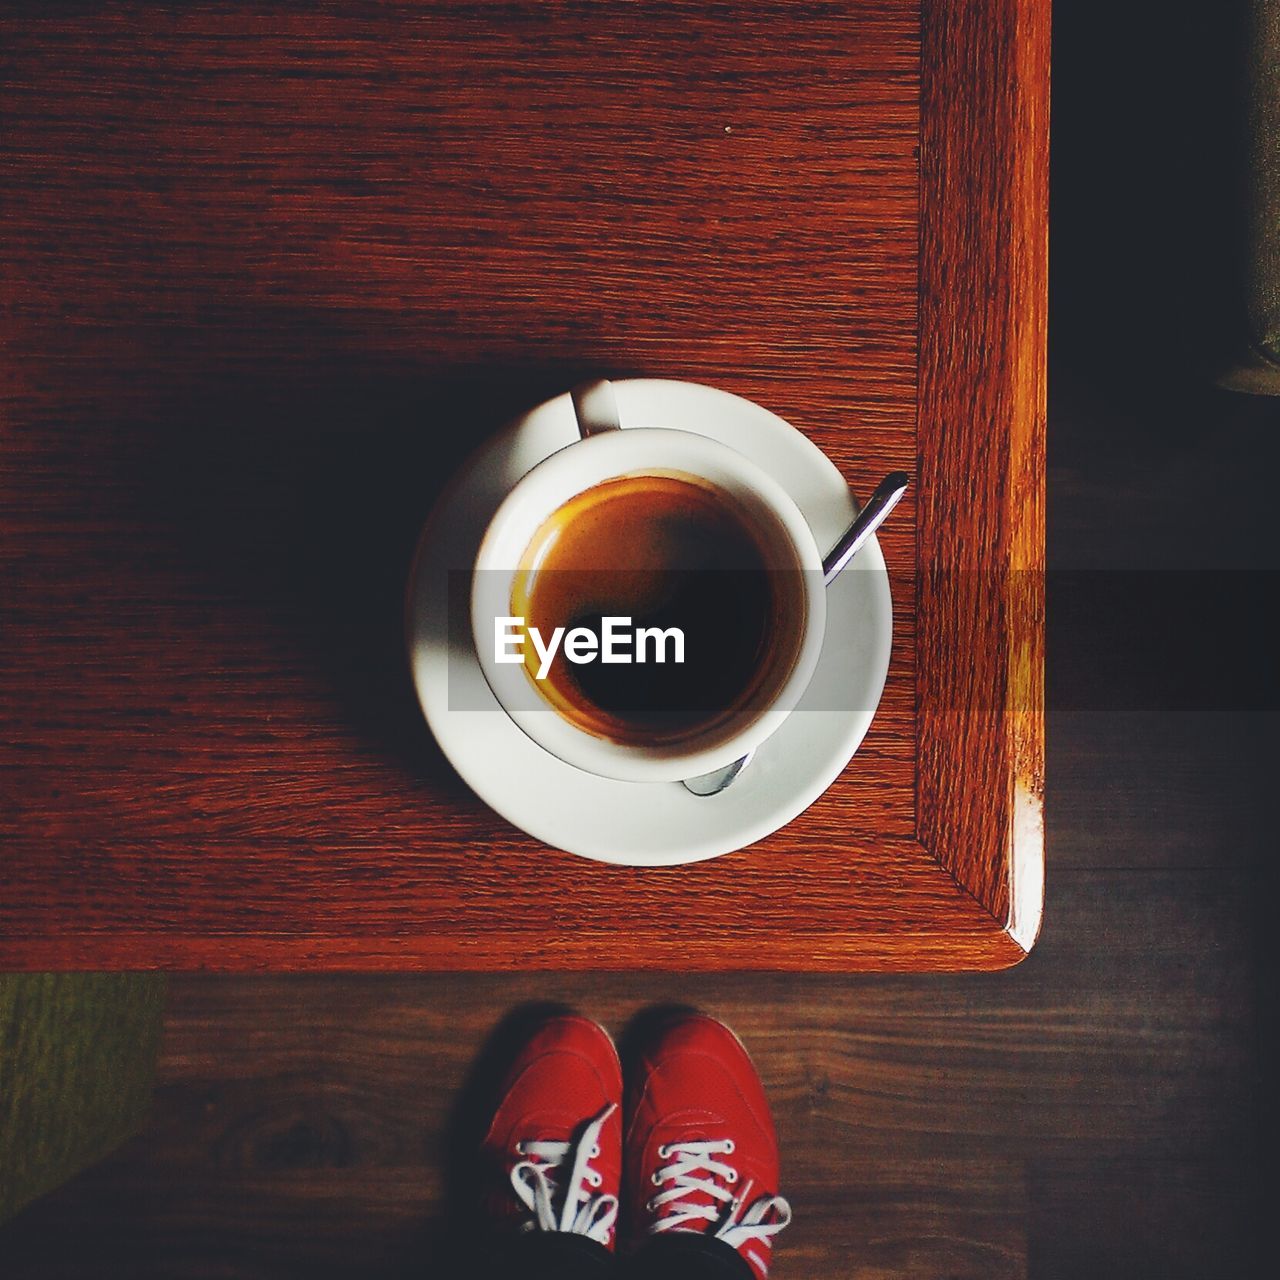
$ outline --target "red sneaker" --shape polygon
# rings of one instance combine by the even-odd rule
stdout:
[[[691,1231],[717,1238],[739,1252],[758,1280],[766,1279],[774,1236],[792,1221],[789,1203],[776,1193],[779,1171],[776,1135],[763,1087],[744,1046],[726,1026],[703,1014],[679,1014],[664,1022],[643,1048],[636,1073],[627,1086],[628,1119],[625,1156],[632,1222],[638,1235]]]
[[[605,1029],[585,1018],[569,1014],[551,1017],[539,1028],[517,1056],[502,1086],[501,1099],[482,1146],[482,1156],[491,1173],[490,1216],[498,1222],[525,1231],[567,1232],[583,1235],[613,1249],[621,1179],[621,1070],[615,1046]]]

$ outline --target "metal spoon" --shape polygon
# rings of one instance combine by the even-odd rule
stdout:
[[[698,796],[712,796],[727,788],[752,759],[755,753],[753,750],[729,764],[713,771],[684,780],[682,784],[687,790]]]
[[[829,586],[886,518],[902,497],[909,483],[908,473],[898,471],[890,474],[879,484],[846,531],[823,561],[823,586]]]
[[[871,535],[877,530],[902,497],[909,483],[909,476],[903,472],[893,472],[880,483],[842,536],[823,561],[823,584],[828,587],[849,563]],[[693,794],[705,797],[717,794],[733,783],[754,756],[754,750],[724,767],[683,781],[684,787]]]

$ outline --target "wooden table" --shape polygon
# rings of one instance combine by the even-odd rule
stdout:
[[[1017,962],[1035,939],[1041,901],[1043,442],[1048,14],[1044,0],[887,0],[813,3],[439,3],[54,6],[2,17],[0,511],[0,964],[9,968],[994,968]],[[763,844],[708,864],[660,873],[595,865],[538,845],[483,808],[447,768],[420,721],[400,649],[400,595],[413,540],[434,496],[465,453],[518,409],[602,373],[701,380],[760,401],[809,433],[863,495],[885,471],[906,466],[916,483],[881,540],[895,579],[895,649],[882,708],[853,764],[813,809]]]

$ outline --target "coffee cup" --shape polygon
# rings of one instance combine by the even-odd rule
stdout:
[[[479,665],[501,708],[530,739],[568,764],[602,777],[637,782],[681,781],[720,769],[754,750],[779,728],[803,694],[817,664],[827,622],[822,556],[803,514],[777,481],[735,449],[707,437],[655,423],[620,423],[611,384],[601,381],[577,389],[572,396],[580,437],[531,468],[512,488],[489,523],[475,561],[471,594],[472,633]]]

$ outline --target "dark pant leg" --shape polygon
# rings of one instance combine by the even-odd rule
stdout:
[[[533,1231],[498,1246],[491,1256],[487,1267],[467,1275],[466,1280],[473,1275],[483,1276],[485,1280],[617,1280],[618,1264],[615,1255],[598,1243],[583,1236],[567,1233]]]
[[[669,1232],[649,1237],[628,1261],[624,1270],[625,1280],[754,1280],[754,1273],[737,1251],[721,1241],[699,1233],[681,1232]]]

